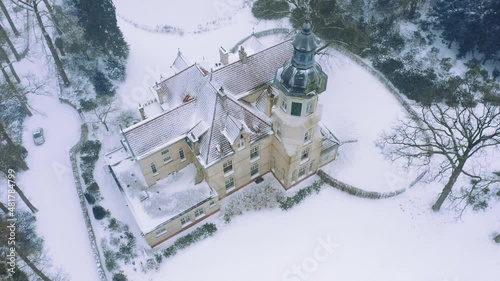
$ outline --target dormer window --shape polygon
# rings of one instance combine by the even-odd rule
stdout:
[[[238,144],[238,150],[241,150],[245,148],[245,139],[243,135],[240,135],[239,141]]]

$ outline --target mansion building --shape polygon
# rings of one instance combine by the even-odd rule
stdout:
[[[122,130],[122,146],[108,153],[106,158],[116,180],[149,245],[153,247],[202,220],[220,209],[219,201],[235,191],[255,181],[259,182],[264,174],[271,172],[286,190],[313,174],[322,166],[335,159],[340,141],[321,123],[323,106],[318,100],[318,96],[326,90],[327,76],[314,58],[319,42],[311,30],[311,22],[307,20],[294,38],[265,49],[253,35],[249,40],[252,46],[240,47],[237,55],[220,48],[220,60],[214,69],[207,69],[198,64],[192,64],[179,52],[172,66],[176,74],[152,86],[154,96],[151,101],[139,107],[142,121]],[[236,56],[236,61],[230,62],[231,55]],[[247,55],[251,47],[255,53]]]

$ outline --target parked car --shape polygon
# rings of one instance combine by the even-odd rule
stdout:
[[[45,141],[43,133],[43,129],[41,128],[35,128],[37,129],[33,130],[33,140],[35,144],[36,145],[40,145],[44,143]]]

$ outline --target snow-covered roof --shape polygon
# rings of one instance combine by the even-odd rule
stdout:
[[[248,61],[244,64],[241,60],[215,70],[212,75],[212,80],[225,89],[229,93],[235,96],[240,96],[240,95],[257,88],[273,80],[277,69],[283,66],[286,61],[291,59],[293,52],[293,48],[290,41],[285,41],[248,57]]]
[[[176,58],[171,66],[172,69],[177,73],[182,71],[186,69],[193,64],[188,58],[184,56],[180,50],[179,50]]]
[[[124,130],[124,135],[130,146],[136,158],[140,158],[165,147],[171,143],[187,136],[193,141],[199,140],[200,154],[198,158],[202,160],[202,165],[208,165],[234,152],[231,147],[242,128],[249,135],[251,143],[271,134],[272,130],[269,118],[255,107],[243,101],[238,100],[238,96],[254,89],[265,86],[273,80],[276,69],[282,66],[285,61],[290,59],[293,53],[293,48],[288,40],[250,56],[247,63],[237,62],[216,70],[211,73],[204,71],[196,64],[188,67],[178,73],[156,85],[155,89],[159,97],[165,112],[137,124]],[[224,94],[219,90],[222,86]]]
[[[252,55],[253,54],[261,51],[265,49],[264,43],[263,45],[253,33],[252,35],[248,37],[245,41],[240,44],[240,47],[243,47],[246,51],[248,55]]]
[[[194,121],[194,114],[196,106],[195,99],[181,105],[176,108],[140,122],[130,127],[126,128],[123,132],[126,140],[133,151],[136,158],[141,158],[157,150],[190,130]],[[182,123],[178,121],[182,119]]]
[[[211,189],[205,181],[195,185],[195,179],[197,170],[194,164],[190,164],[183,169],[159,181],[149,188],[143,178],[137,162],[133,161],[124,161],[113,167],[113,169],[124,192],[127,200],[134,216],[142,232],[147,233],[176,216],[183,213],[201,202],[216,197],[216,192]]]

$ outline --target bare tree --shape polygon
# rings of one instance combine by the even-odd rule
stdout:
[[[104,104],[94,109],[93,110],[93,121],[89,121],[89,123],[99,123],[103,125],[105,127],[106,131],[110,131],[107,123],[107,119],[110,113],[111,113],[117,110],[116,103],[114,99],[110,99],[112,100],[104,100]]]
[[[33,12],[35,16],[37,22],[45,41],[54,60],[55,65],[58,72],[63,82],[64,86],[69,86],[70,82],[65,71],[63,63],[59,56],[59,55],[52,39],[47,31],[40,12],[39,7],[40,0],[25,0],[27,1],[18,0],[15,4],[28,10]]]
[[[20,83],[20,79],[14,67],[13,68],[13,64],[10,60],[7,53],[5,51],[1,45],[0,47],[0,60],[1,60],[5,61],[15,79],[16,79],[17,83]],[[3,70],[3,65],[2,68]]]
[[[466,164],[468,160],[490,147],[498,147],[500,143],[500,108],[498,102],[488,101],[484,101],[476,106],[464,106],[463,101],[455,106],[448,106],[436,103],[428,107],[422,107],[419,116],[414,116],[400,121],[398,125],[393,128],[393,132],[383,135],[381,145],[389,149],[393,159],[405,158],[407,166],[423,165],[430,168],[431,156],[437,157],[440,163],[437,167],[432,167],[437,176],[449,176],[441,194],[432,207],[433,211],[439,211],[444,201],[450,194],[460,175],[465,175],[477,183],[484,182],[485,177],[472,171],[466,169]],[[498,96],[498,89],[496,89],[494,95]]]
[[[7,44],[11,50],[15,57],[18,62],[21,58],[20,54],[17,51],[13,43],[10,39],[8,34],[1,24],[0,25],[0,38],[7,43]]]
[[[55,29],[59,35],[62,35],[63,33],[60,27],[59,21],[58,20],[51,5],[48,0],[42,0],[44,3],[52,21],[54,24]]]
[[[19,34],[19,33],[15,25],[10,16],[10,14],[7,9],[2,0],[0,0],[0,8],[5,16],[12,30],[17,37]]]
[[[43,281],[52,281],[33,261],[29,256],[37,255],[43,251],[43,239],[37,236],[35,230],[33,222],[36,221],[34,217],[25,212],[16,212],[16,244],[11,246],[27,266]],[[2,240],[2,245],[7,245],[6,240],[9,235],[7,225],[6,216],[10,216],[7,208],[0,201],[0,209],[4,211],[5,216],[0,215],[0,226],[2,226],[0,230],[0,240]]]

